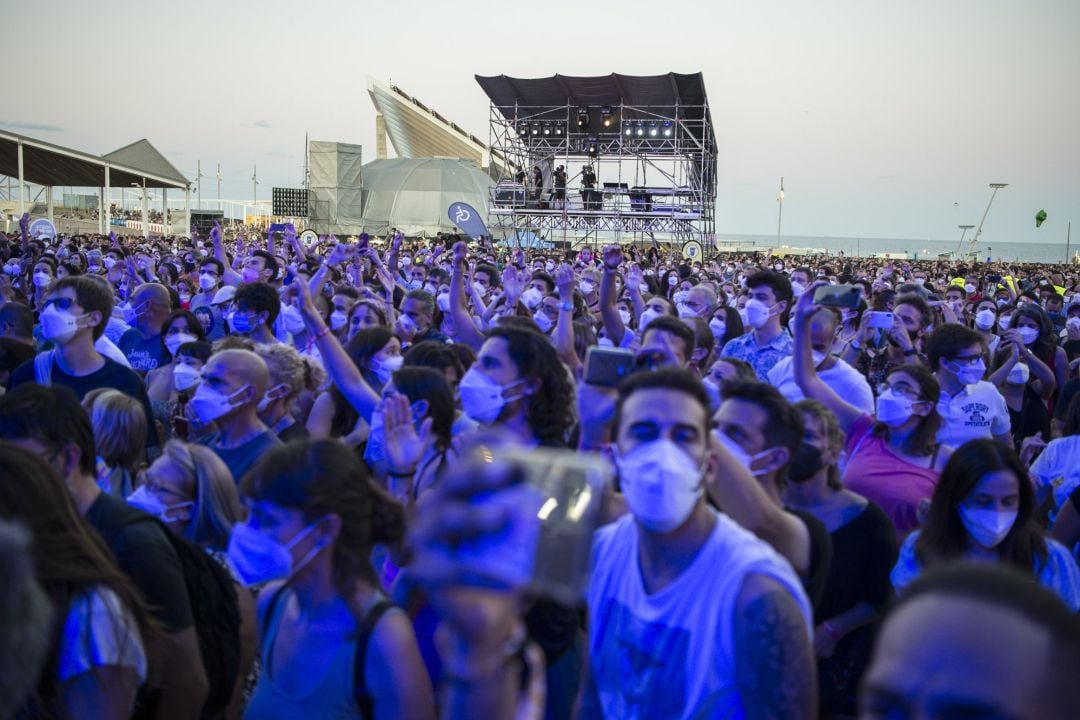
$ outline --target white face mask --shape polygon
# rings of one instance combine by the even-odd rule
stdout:
[[[1025,385],[1028,381],[1030,377],[1030,370],[1028,365],[1017,362],[1007,375],[1006,382],[1013,385]]]
[[[174,387],[178,391],[182,391],[187,390],[199,383],[201,379],[201,375],[200,371],[188,365],[180,364],[175,364],[173,368]]]
[[[458,388],[463,410],[468,417],[481,424],[490,424],[495,422],[506,404],[524,396],[520,395],[503,397],[504,390],[525,382],[521,380],[506,386],[500,385],[474,366],[469,369],[461,379]]]
[[[245,385],[230,395],[226,395],[207,386],[200,384],[191,401],[200,422],[205,425],[217,420],[230,412],[236,407],[231,401],[240,394],[246,391],[251,386]]]
[[[746,323],[755,329],[760,329],[766,325],[772,315],[771,308],[762,301],[755,298],[750,298],[744,307]]]
[[[1000,544],[1010,532],[1018,516],[1018,510],[999,511],[991,509],[977,509],[969,508],[961,503],[958,507],[961,520],[972,540],[984,548],[994,548]]]
[[[149,491],[147,486],[143,485],[133,492],[126,500],[128,504],[166,523],[179,521],[186,522],[190,520],[191,512],[185,512],[178,514],[169,515],[170,512],[176,513],[194,507],[195,503],[191,501],[182,502],[172,505],[168,505],[163,502],[155,495]]]
[[[633,317],[629,311],[620,309],[618,312],[621,320],[624,326],[629,326]]]
[[[164,343],[170,355],[175,357],[176,353],[180,346],[186,343],[197,341],[197,336],[187,333],[176,333],[167,335]]]
[[[381,361],[373,360],[370,362],[372,371],[376,376],[381,384],[381,386],[385,386],[391,379],[394,373],[401,369],[404,363],[404,357],[399,355],[386,358]]]
[[[680,290],[675,292],[672,296],[672,300],[677,304],[685,303],[688,299],[689,292],[685,290]]]
[[[965,292],[969,295],[973,294],[976,290],[975,286],[969,283],[964,286]]]
[[[48,286],[52,282],[52,277],[48,273],[42,272],[33,273],[33,283],[36,287],[40,288]]]
[[[710,320],[709,325],[711,331],[715,339],[719,339],[725,336],[726,332],[726,322],[715,317]]]
[[[681,526],[687,519],[703,494],[702,469],[682,448],[667,438],[661,438],[638,446],[618,458],[620,488],[634,517],[645,530],[657,533],[669,532]]]
[[[330,323],[331,329],[335,332],[339,331],[346,325],[348,318],[347,312],[335,311],[330,316]]]
[[[682,302],[677,304],[677,313],[679,318],[690,318],[697,317],[697,313],[684,302]]]
[[[299,309],[292,305],[283,305],[281,311],[280,315],[285,330],[292,335],[298,335],[304,332],[305,328],[303,318]]]
[[[1038,329],[1025,326],[1017,328],[1017,331],[1024,345],[1029,345],[1037,340],[1040,334]]]
[[[106,256],[103,260],[104,267],[107,269],[111,269],[115,266],[117,261],[114,257],[110,256]]]
[[[68,310],[60,310],[54,303],[47,306],[39,316],[43,337],[58,344],[66,344],[79,331],[78,318]]]
[[[1011,323],[1012,315],[1003,315],[999,317],[998,322],[999,330],[1003,332],[1009,329]]]
[[[908,420],[913,415],[912,408],[914,401],[902,394],[890,389],[880,394],[875,401],[876,413],[876,419],[890,427],[898,427]]]
[[[646,308],[641,314],[639,320],[639,326],[638,328],[639,332],[643,332],[651,322],[663,314],[653,308]]]
[[[986,369],[984,362],[981,359],[973,365],[959,365],[954,361],[949,361],[947,367],[956,374],[959,381],[966,385],[970,385],[975,384],[981,381]]]
[[[988,309],[984,309],[977,312],[975,316],[975,325],[980,330],[986,331],[992,328],[996,319],[996,313],[992,310]]]
[[[541,331],[546,334],[555,324],[545,312],[537,312],[533,315],[533,319],[536,323]]]
[[[526,290],[521,294],[520,298],[527,308],[531,310],[537,307],[543,299],[542,293],[534,287]]]
[[[476,294],[481,298],[486,297],[487,289],[483,285],[478,282],[474,281],[472,285]]]
[[[791,284],[793,296],[797,298],[804,294],[807,287],[801,283],[796,282],[792,282]]]
[[[712,434],[713,438],[729,452],[739,464],[743,466],[751,475],[757,477],[765,474],[769,471],[759,468],[755,470],[752,466],[754,462],[768,454],[771,450],[766,450],[751,456],[740,446],[732,439],[724,433],[719,431],[714,431]]]
[[[450,297],[449,293],[439,293],[436,298],[437,305],[440,310],[445,313],[450,311]]]
[[[201,274],[199,278],[199,285],[201,289],[205,291],[214,288],[217,284],[217,280],[213,275],[207,274]]]

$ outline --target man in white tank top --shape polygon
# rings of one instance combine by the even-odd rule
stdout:
[[[671,369],[633,376],[621,389],[616,419],[617,456],[621,490],[632,513],[597,532],[593,550],[593,568],[587,595],[589,610],[589,678],[582,709],[582,717],[655,718],[813,717],[817,709],[809,602],[791,565],[762,541],[705,503],[702,479],[716,461],[711,460],[708,400],[700,382],[686,371]]]

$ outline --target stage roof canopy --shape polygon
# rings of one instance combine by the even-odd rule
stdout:
[[[707,126],[710,144],[715,145],[703,77],[701,73],[688,74],[670,73],[652,76],[633,76],[613,73],[605,76],[585,77],[558,75],[543,78],[525,79],[506,76],[475,76],[478,83],[504,118],[513,122],[520,109],[528,116],[559,108],[588,107],[595,127],[602,107],[623,108],[623,119],[638,119],[657,116],[675,117],[677,109],[680,118],[690,121],[696,127],[691,132],[700,137],[700,128]]]
[[[148,141],[142,140],[102,157],[10,132],[0,130],[0,174],[18,178],[18,148],[21,143],[23,150],[23,176],[27,182],[44,186],[105,187],[105,167],[109,168],[110,175],[109,182],[112,187],[146,184],[148,188],[186,188],[189,183]]]

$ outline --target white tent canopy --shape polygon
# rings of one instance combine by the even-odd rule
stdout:
[[[377,159],[363,166],[364,228],[369,233],[386,234],[392,226],[408,236],[431,236],[441,232],[454,232],[455,228],[446,214],[451,203],[460,201],[471,205],[486,216],[492,180],[470,160],[451,158]]]

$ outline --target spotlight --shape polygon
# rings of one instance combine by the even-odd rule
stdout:
[[[650,137],[657,137],[659,133],[659,129],[654,122],[649,127],[648,133]]]
[[[669,121],[665,121],[662,126],[662,131],[663,137],[668,138],[673,136],[673,123]]]
[[[643,137],[645,134],[645,129],[643,125],[639,124],[635,128],[635,135],[638,137]]]
[[[627,138],[628,137],[632,136],[633,132],[633,130],[631,126],[627,124],[624,130],[624,134]]]
[[[553,134],[557,137],[561,137],[563,134],[563,129],[561,125],[555,123]]]
[[[550,136],[552,133],[552,129],[549,124],[545,123],[542,129],[542,134],[545,136]]]
[[[522,122],[517,124],[516,131],[519,137],[526,137],[529,133],[529,126],[527,122]]]
[[[613,126],[615,120],[610,107],[605,107],[601,109],[601,124],[605,129]]]
[[[587,149],[587,153],[590,158],[597,158],[599,149],[598,147],[598,143],[596,138],[590,138],[589,143]]]
[[[588,108],[582,106],[577,109],[576,124],[579,129],[585,129],[589,127],[590,120]]]
[[[533,123],[530,128],[530,134],[535,137],[540,135],[541,129],[538,123]]]

